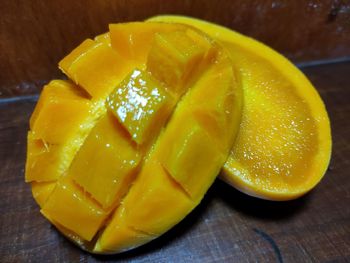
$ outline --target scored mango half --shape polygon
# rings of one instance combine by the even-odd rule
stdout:
[[[220,42],[229,53],[232,60],[239,73],[243,91],[243,101],[242,120],[237,138],[228,159],[223,168],[221,178],[238,189],[250,195],[266,199],[280,201],[294,199],[310,191],[321,180],[327,169],[330,160],[332,143],[330,124],[326,109],[318,93],[302,72],[284,57],[262,43],[221,26],[193,18],[178,16],[165,16],[152,17],[148,21],[168,22],[186,24],[201,30]]]
[[[70,80],[53,80],[44,88],[30,120],[25,180],[31,183],[33,196],[41,208],[41,213],[65,235],[83,248],[94,253],[116,253],[128,250],[148,242],[161,235],[179,222],[197,206],[223,166],[237,134],[241,117],[242,99],[241,86],[229,54],[221,45],[204,33],[192,27],[174,23],[133,22],[121,24],[111,24],[108,33],[84,41],[58,64]]]

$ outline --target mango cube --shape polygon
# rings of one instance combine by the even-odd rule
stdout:
[[[120,251],[120,252],[128,250],[131,248],[139,246],[150,241],[157,237],[146,233],[145,232],[139,231],[129,226],[128,225],[127,218],[125,215],[125,210],[123,205],[122,205],[116,209],[119,211],[113,216],[113,224],[106,229],[103,233],[102,237],[98,239],[93,250],[93,251],[98,253],[103,252],[111,252]]]
[[[118,51],[122,57],[128,60],[136,61],[139,63],[145,63],[150,48],[155,34],[158,32],[169,32],[178,30],[184,27],[176,24],[150,23],[134,22],[118,24],[110,24],[109,28],[110,30],[110,34],[111,44],[113,48]]]
[[[109,207],[120,200],[127,191],[132,181],[136,175],[134,171],[140,160],[140,156],[131,141],[129,140],[128,135],[112,114],[107,113],[95,126],[87,138],[74,159],[68,172],[68,176],[78,184],[105,208]]]
[[[30,128],[37,138],[41,139],[46,143],[55,144],[59,144],[66,141],[68,137],[74,135],[79,130],[79,126],[89,114],[91,104],[89,100],[83,97],[78,88],[73,83],[66,81],[60,81],[56,80],[51,82],[45,86],[30,121]]]
[[[176,32],[162,33],[157,33],[154,38],[153,44],[150,50],[147,61],[147,69],[159,80],[167,84],[174,93],[180,95],[186,91],[186,86],[185,84],[199,64],[207,52],[207,50],[204,46],[199,45],[183,31],[174,31]]]
[[[221,63],[218,63],[212,66],[203,73],[193,88],[191,96],[188,103],[188,109],[193,113],[194,117],[208,133],[218,146],[224,151],[231,149],[233,142],[233,138],[229,136],[240,123],[240,112],[242,105],[241,101],[237,99],[242,95],[239,86],[236,84],[234,71],[231,65],[231,61],[227,58],[219,58]],[[235,119],[231,117],[235,115]],[[219,88],[212,88],[214,87],[221,87]],[[224,111],[226,115],[222,114]]]
[[[44,216],[57,222],[61,225],[77,234],[84,239],[90,241],[101,226],[108,214],[92,200],[87,197],[85,193],[70,180],[71,179],[63,178],[58,181],[54,190],[45,203],[41,211]]]
[[[214,141],[208,135],[204,128],[195,121],[189,117],[190,113],[182,112],[186,115],[183,117],[179,116],[172,122],[168,126],[159,143],[159,148],[156,148],[158,158],[163,166],[170,175],[179,183],[192,199],[196,200],[203,195],[202,190],[204,185],[210,186],[219,172],[221,167],[218,165],[225,160],[225,156],[220,151]]]
[[[143,168],[130,191],[123,201],[120,207],[118,207],[111,220],[99,239],[98,242],[100,249],[105,248],[114,249],[129,243],[129,240],[134,239],[135,231],[147,234],[151,236],[156,236],[162,233],[178,222],[193,208],[194,204],[173,179],[169,176],[156,159],[152,158],[143,166]],[[125,229],[125,226],[134,231],[127,233],[123,231],[123,236],[116,235],[121,229]]]
[[[129,133],[134,141],[139,144],[141,144],[149,139],[159,131],[170,114],[174,104],[173,98],[167,93],[162,85],[147,72],[136,69],[128,76],[121,83],[110,95],[107,99],[107,106],[110,112],[114,114]]]
[[[105,98],[119,83],[132,68],[131,64],[120,56],[116,51],[112,49],[106,41],[99,41],[97,42],[90,39],[87,39],[62,60],[60,61],[59,66],[64,73],[78,85],[85,89],[90,94],[93,99]]]
[[[57,180],[61,176],[61,172],[59,168],[62,161],[61,159],[62,147],[59,145],[50,145],[46,143],[41,139],[37,139],[35,135],[31,132],[29,132],[27,138],[27,160],[25,170],[25,178],[26,182],[36,181],[39,182],[44,182]]]

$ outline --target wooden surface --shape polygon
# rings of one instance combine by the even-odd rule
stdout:
[[[116,256],[94,256],[80,250],[64,238],[40,215],[38,207],[32,199],[29,186],[24,183],[24,166],[28,120],[35,103],[32,97],[13,101],[0,100],[0,262],[98,262],[102,261],[159,262],[331,262],[350,262],[350,121],[350,62],[304,68],[303,70],[319,90],[327,106],[332,124],[333,138],[333,154],[330,167],[324,179],[316,189],[301,199],[289,202],[272,202],[260,200],[244,195],[218,180],[210,190],[199,207],[182,222],[165,235],[155,241],[136,250]]]
[[[125,21],[141,20],[154,15],[168,13],[193,16],[215,22],[256,38],[278,50],[296,62],[325,59],[335,59],[346,56],[350,57],[350,0],[204,0],[75,0],[0,0],[0,97],[37,93],[44,83],[51,79],[61,76],[57,66],[58,61],[86,38],[94,36],[108,30],[108,24]]]

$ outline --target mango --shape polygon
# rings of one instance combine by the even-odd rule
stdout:
[[[60,62],[59,66],[64,73],[76,84],[84,88],[84,89],[93,99],[104,99],[133,67],[133,64],[126,60],[116,51],[112,49],[108,43],[101,41],[94,41],[90,39],[87,39]]]
[[[133,140],[138,144],[148,141],[153,134],[157,134],[159,130],[163,125],[167,118],[170,114],[174,105],[174,100],[171,96],[157,79],[147,72],[136,69],[131,72],[131,73],[125,80],[121,82],[115,90],[111,93],[107,99],[107,107],[109,111],[113,113],[118,120],[128,132]]]
[[[228,52],[206,34],[190,27],[178,24],[136,22],[111,25],[109,32],[85,41],[64,58],[58,65],[71,81],[62,81],[63,88],[53,87],[45,88],[34,111],[28,136],[28,146],[26,180],[31,183],[33,195],[41,208],[41,213],[63,234],[83,248],[94,253],[116,253],[128,250],[146,243],[158,237],[178,223],[198,205],[225,162],[238,131],[242,105],[242,93],[240,84]],[[51,110],[51,101],[59,101],[63,110]],[[75,111],[73,116],[66,114]]]
[[[107,208],[117,201],[127,192],[127,187],[135,176],[135,170],[140,160],[140,156],[136,148],[129,139],[126,133],[109,113],[99,120],[88,136],[76,155],[67,173],[67,177],[72,178],[72,180],[84,189],[88,193],[103,207]]]
[[[294,66],[288,59],[260,42],[218,25],[197,19],[179,16],[158,16],[149,19],[150,22],[179,23],[189,25],[205,32],[217,40],[227,50],[239,73],[243,91],[243,101],[242,118],[239,133],[221,173],[221,178],[239,190],[250,195],[264,199],[281,201],[295,199],[305,194],[315,187],[323,177],[326,171],[330,160],[332,143],[330,121],[324,104],[317,91],[299,69]]]
[[[85,119],[89,112],[91,105],[90,101],[79,94],[79,90],[75,88],[74,84],[67,82],[55,80],[48,84],[50,85],[45,86],[38,102],[38,104],[30,120],[30,127],[33,134],[47,143],[54,144],[59,144],[65,141],[68,137],[77,132],[81,120]]]
[[[87,198],[83,190],[78,187],[71,179],[62,177],[62,178],[58,180],[54,189],[42,207],[41,213],[51,221],[51,218],[75,233],[85,240],[90,241],[96,233],[107,216],[107,213],[92,200]]]

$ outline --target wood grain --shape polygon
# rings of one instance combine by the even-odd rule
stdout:
[[[303,70],[315,85],[326,103],[332,124],[333,138],[333,155],[330,167],[325,177],[318,187],[305,197],[289,202],[272,202],[260,200],[244,195],[218,180],[210,190],[199,207],[177,226],[157,240],[136,250],[116,256],[94,256],[80,250],[63,237],[40,215],[38,207],[32,199],[29,186],[24,183],[24,169],[26,142],[26,132],[28,128],[28,119],[35,104],[31,98],[10,102],[0,101],[0,232],[0,262],[7,262],[148,262],[350,262],[350,256],[350,131],[350,78],[350,62],[305,68]]]
[[[189,15],[218,23],[258,39],[286,55],[295,62],[336,58],[350,56],[350,0],[242,0],[238,1],[224,0],[178,0],[174,1],[152,0],[52,0],[48,1],[36,0],[1,0],[0,5],[0,96],[4,97],[37,93],[48,80],[62,77],[56,65],[59,60],[86,38],[99,34],[108,30],[108,24],[123,21],[141,20],[154,15],[167,13]]]

